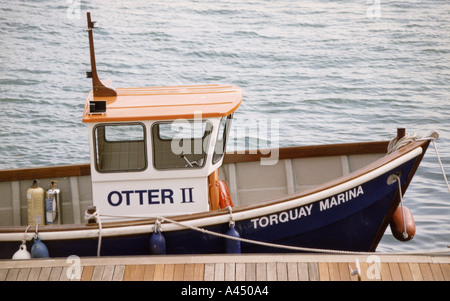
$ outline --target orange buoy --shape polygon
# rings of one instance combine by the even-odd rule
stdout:
[[[218,180],[219,192],[219,204],[221,209],[223,209],[227,207],[227,206],[234,207],[234,205],[231,198],[228,185],[226,181],[222,180],[220,180],[219,182]]]
[[[414,237],[416,230],[415,222],[413,216],[411,212],[407,207],[403,205],[403,206],[399,205],[394,213],[390,222],[390,227],[393,235],[397,240],[402,241],[409,241]],[[401,213],[403,208],[403,214]]]

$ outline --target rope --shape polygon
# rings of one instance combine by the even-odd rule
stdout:
[[[98,209],[97,208],[95,212],[91,214],[87,212],[87,209],[85,212],[85,219],[89,220],[90,219],[95,219],[99,226],[99,236],[97,250],[97,257],[100,257],[101,244],[102,240],[102,225],[99,212],[98,213]]]
[[[401,211],[403,223],[404,230],[402,236],[403,234],[403,238],[408,238],[408,234],[406,228],[406,223],[404,215],[403,202],[403,196],[401,185],[401,181],[400,177],[394,174],[394,178],[397,180],[399,192],[400,201]]]
[[[450,193],[450,186],[445,173],[443,165],[441,161],[440,157],[435,140],[436,139],[431,139],[431,140],[433,143],[436,155],[437,155],[438,162],[439,162],[442,173],[448,190]]]
[[[338,250],[292,246],[259,241],[240,237],[236,237],[212,231],[178,222],[165,217],[157,216],[150,217],[150,216],[143,217],[133,216],[100,215],[100,216],[115,218],[147,219],[157,219],[165,221],[179,226],[206,234],[224,238],[228,239],[237,240],[242,242],[276,248],[286,249],[294,251],[306,252],[327,253],[337,254],[358,255],[374,255],[374,252],[366,252],[352,251]],[[433,250],[414,251],[406,252],[391,252],[385,253],[381,252],[375,253],[381,255],[385,254],[389,255],[422,255],[427,254],[450,253],[450,249],[437,249]]]
[[[414,134],[411,135],[407,133],[405,133],[405,134],[402,138],[398,139],[397,137],[394,138],[389,142],[386,155],[388,155],[396,151],[412,142],[416,141],[418,139],[416,135]]]
[[[443,164],[440,157],[437,146],[436,141],[438,135],[436,131],[429,136],[421,138],[418,137],[414,134],[411,135],[407,133],[400,139],[394,138],[389,142],[386,156],[396,151],[412,142],[417,141],[429,140],[432,142],[441,170],[442,174],[448,190],[450,193],[450,185],[447,179]]]
[[[22,241],[22,243],[20,247],[21,250],[24,245],[26,249],[25,243],[26,244],[27,239],[27,235],[28,229],[32,226],[30,225],[29,224],[25,230],[24,237]]]

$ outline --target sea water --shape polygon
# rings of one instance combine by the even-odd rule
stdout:
[[[386,140],[395,137],[397,127],[405,127],[408,132],[423,136],[436,129],[440,135],[437,145],[444,168],[450,171],[450,2],[441,0],[381,1],[282,0],[278,1],[202,0],[147,1],[143,0],[110,1],[56,0],[25,1],[12,0],[0,3],[0,168],[5,169],[78,163],[87,163],[89,159],[87,128],[81,121],[86,96],[91,89],[91,80],[85,77],[85,72],[90,70],[86,12],[90,11],[100,27],[94,32],[98,72],[102,80],[112,80],[115,87],[183,85],[220,83],[238,85],[244,90],[244,101],[235,116],[228,150],[262,146],[287,146]],[[388,229],[378,251],[407,251],[446,247],[450,242],[450,198],[434,151],[431,146],[404,198],[404,202],[413,212],[417,227],[416,238],[403,244],[395,240]],[[251,132],[241,132],[239,128],[255,120],[268,122],[269,134],[262,136]]]

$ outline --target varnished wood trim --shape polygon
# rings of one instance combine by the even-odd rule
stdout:
[[[54,166],[48,167],[41,167],[21,169],[0,170],[0,182],[9,181],[14,181],[27,180],[49,178],[65,177],[90,175],[90,164],[79,164],[77,165]]]
[[[388,141],[382,141],[378,142],[352,143],[340,144],[318,145],[295,147],[284,147],[273,151],[278,151],[278,159],[281,160],[285,159],[304,158],[313,157],[334,156],[349,155],[362,154],[385,153],[387,152]],[[223,164],[245,162],[258,161],[262,158],[269,158],[272,153],[268,150],[264,150],[260,151],[254,150],[252,151],[246,151],[246,153],[235,152],[226,154],[224,158]]]

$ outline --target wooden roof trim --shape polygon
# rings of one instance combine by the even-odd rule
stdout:
[[[352,143],[323,145],[316,145],[296,147],[287,147],[279,148],[278,160],[300,158],[332,156],[349,155],[365,154],[380,153],[386,153],[389,141],[381,141],[377,142]],[[224,158],[223,164],[245,162],[258,161],[262,158],[269,158],[272,153],[268,150],[246,150],[244,154],[238,151],[231,153],[227,153]]]

